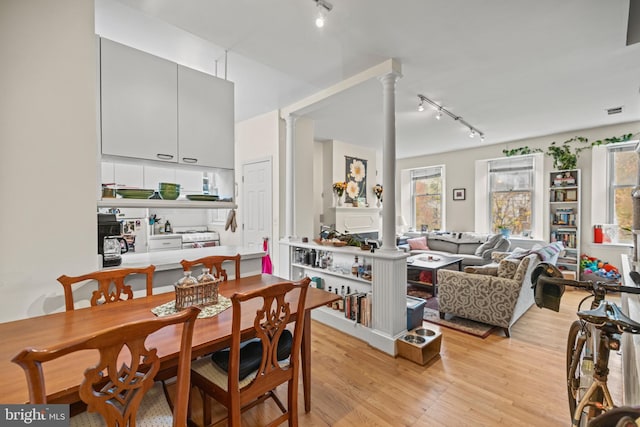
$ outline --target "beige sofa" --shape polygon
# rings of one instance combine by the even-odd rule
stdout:
[[[507,258],[510,254],[496,254],[495,258],[498,262],[480,267],[467,267],[464,272],[445,270],[438,270],[438,302],[440,317],[444,318],[448,314],[457,316],[503,328],[506,336],[510,337],[510,328],[534,303],[534,295],[531,286],[531,272],[542,261],[555,264],[562,249],[561,243],[554,243],[541,248],[535,248],[531,251],[521,252],[513,258]]]

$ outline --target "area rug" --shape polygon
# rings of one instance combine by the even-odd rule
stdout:
[[[449,314],[445,314],[445,319],[440,319],[438,308],[438,299],[433,297],[429,289],[421,286],[417,286],[409,284],[407,287],[407,295],[424,299],[426,300],[423,318],[425,321],[459,331],[482,338],[489,336],[497,327],[490,325],[462,318]]]
[[[482,338],[485,338],[491,334],[496,328],[495,326],[473,321],[468,319],[461,318],[448,314],[445,315],[445,319],[440,319],[438,309],[434,310],[430,308],[425,307],[424,312],[423,319],[428,322],[456,330]]]

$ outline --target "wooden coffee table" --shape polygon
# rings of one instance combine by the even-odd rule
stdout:
[[[434,296],[437,296],[437,270],[457,264],[458,270],[461,270],[462,257],[450,256],[446,256],[438,254],[420,254],[407,258],[407,273],[408,283],[431,287]],[[426,282],[409,278],[417,273],[417,277],[419,277],[420,271],[427,271],[431,272],[431,282]]]

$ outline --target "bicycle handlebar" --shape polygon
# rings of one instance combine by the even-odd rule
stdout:
[[[640,287],[633,287],[595,281],[579,281],[556,277],[541,276],[537,279],[540,285],[544,285],[548,284],[558,286],[570,286],[585,289],[590,291],[603,290],[606,292],[617,292],[635,294],[640,294]]]

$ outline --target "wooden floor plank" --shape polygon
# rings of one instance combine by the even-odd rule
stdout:
[[[317,322],[312,323],[312,412],[304,413],[302,391],[300,387],[299,425],[304,427],[329,426],[435,426],[441,427],[482,426],[567,426],[569,421],[565,382],[565,348],[568,329],[575,316],[578,303],[585,294],[579,291],[565,292],[559,313],[533,307],[512,327],[511,338],[507,338],[499,331],[484,339],[446,328],[440,328],[443,334],[441,354],[425,367],[401,358],[394,358],[372,348],[367,344]],[[243,425],[252,426],[264,425],[279,412],[276,406],[268,402],[252,409],[243,415]],[[610,386],[615,400],[621,396],[621,363],[619,354],[612,353]],[[200,402],[194,398],[194,421],[200,422]],[[280,386],[279,395],[286,402],[286,388]],[[214,408],[220,418],[224,412],[217,403]]]

